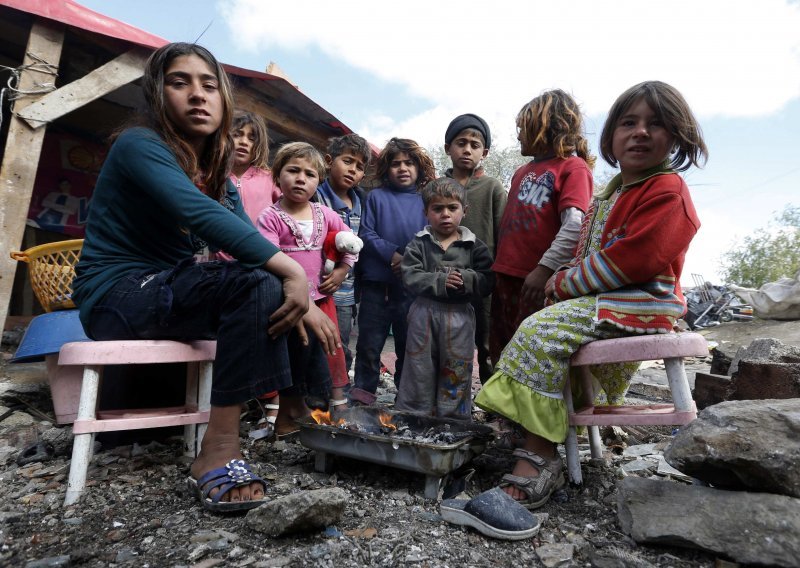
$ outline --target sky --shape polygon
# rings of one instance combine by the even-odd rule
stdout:
[[[468,111],[483,116],[491,127],[494,148],[516,145],[515,116],[522,105],[548,88],[561,88],[571,93],[582,106],[593,154],[609,107],[626,88],[647,79],[667,81],[682,92],[700,121],[710,155],[706,167],[685,173],[702,226],[687,255],[682,282],[690,285],[692,272],[721,284],[721,255],[756,229],[763,228],[787,205],[800,203],[800,0],[592,0],[460,2],[408,0],[402,3],[316,0],[271,1],[254,0],[76,0],[87,7],[172,41],[199,41],[225,63],[262,71],[273,61],[309,97],[379,148],[392,136],[412,138],[429,148],[441,144],[449,120]],[[599,160],[594,177],[601,178],[612,169]]]

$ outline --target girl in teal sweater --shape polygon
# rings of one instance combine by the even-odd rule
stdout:
[[[220,512],[260,506],[266,485],[243,460],[239,445],[239,416],[241,403],[260,394],[290,385],[285,333],[300,321],[308,309],[307,281],[302,268],[259,235],[244,212],[237,191],[228,179],[233,143],[229,134],[233,110],[230,84],[223,68],[208,50],[194,44],[176,43],[157,49],[148,60],[142,82],[146,103],[139,127],[125,129],[116,139],[99,175],[92,200],[81,259],[77,267],[73,292],[87,336],[97,340],[142,339],[217,339],[212,388],[210,419],[199,454],[191,467],[190,487],[205,508]],[[208,243],[231,254],[238,262],[218,261],[196,265],[193,255]],[[336,329],[317,321],[305,321],[326,345],[335,345]]]

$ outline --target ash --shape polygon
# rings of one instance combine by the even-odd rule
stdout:
[[[390,433],[390,437],[398,439],[410,440],[417,443],[447,445],[454,444],[474,436],[474,432],[467,431],[453,432],[449,424],[446,424],[441,427],[431,427],[422,432],[418,432],[412,431],[408,425],[403,424],[398,426],[396,432]]]

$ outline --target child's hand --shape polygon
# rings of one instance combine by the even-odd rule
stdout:
[[[350,267],[342,262],[335,267],[333,271],[321,276],[321,283],[319,287],[320,292],[327,295],[331,295],[340,287],[342,282],[346,279]]]
[[[546,298],[555,300],[555,291],[556,273],[554,273],[547,281],[545,285],[545,296]]]
[[[391,261],[390,265],[395,277],[400,278],[402,277],[401,269],[402,255],[394,251]]]
[[[451,289],[457,290],[463,288],[464,286],[463,278],[458,270],[451,270],[446,277],[445,287]]]
[[[529,273],[525,280],[520,293],[520,310],[527,312],[522,315],[526,316],[541,309],[544,305],[545,293],[545,288],[546,284],[555,271],[543,265],[538,265],[534,270]]]
[[[269,319],[268,333],[273,340],[280,335],[287,332],[300,321],[303,315],[308,311],[309,305],[308,282],[304,270],[299,264],[283,253],[276,253],[265,263],[264,268],[282,279],[282,284],[284,295],[284,301],[280,307],[272,313]]]
[[[311,301],[308,312],[302,317],[302,323],[307,332],[309,328],[317,336],[326,354],[333,355],[336,353],[336,349],[341,347],[341,344],[338,329],[328,316],[315,304]],[[301,339],[304,334],[301,333]]]

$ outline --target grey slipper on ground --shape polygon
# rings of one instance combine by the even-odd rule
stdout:
[[[541,517],[531,512],[517,502],[500,488],[496,487],[478,495],[470,500],[449,499],[443,500],[440,506],[440,514],[444,520],[454,524],[471,527],[489,537],[506,540],[520,540],[530,538],[536,535],[539,531],[542,521]]]

